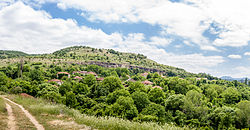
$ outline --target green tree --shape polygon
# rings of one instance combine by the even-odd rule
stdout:
[[[66,95],[66,101],[65,101],[67,106],[71,107],[72,108],[76,107],[77,103],[76,95],[71,91],[69,92],[67,92]]]
[[[149,100],[155,103],[163,105],[166,104],[164,102],[165,96],[164,92],[159,88],[154,88],[150,90],[148,96],[149,94]]]
[[[239,102],[240,100],[241,95],[237,89],[235,88],[229,87],[231,88],[227,88],[221,95],[225,100],[225,103],[229,104],[233,104]]]
[[[111,77],[107,77],[103,80],[102,85],[110,91],[108,92],[112,92],[118,89],[122,89],[123,87],[121,80],[117,77],[109,76]]]
[[[144,108],[150,104],[150,100],[148,99],[148,95],[146,93],[138,91],[134,92],[134,94],[133,92],[132,97],[134,101],[135,106],[136,105],[138,112],[141,112],[143,108]]]
[[[77,83],[73,85],[73,91],[77,96],[77,94],[81,94],[85,95],[89,93],[90,89],[89,88],[86,84],[81,83]]]
[[[90,87],[96,83],[96,77],[93,75],[92,74],[85,76],[85,77],[83,81],[84,84],[88,85],[88,87]]]
[[[152,103],[150,104],[145,108],[144,108],[140,114],[145,115],[149,115],[154,116],[157,120],[159,122],[165,122],[166,113],[164,107],[158,104]]]
[[[119,89],[121,90],[117,90],[112,93],[110,93],[107,97],[107,101],[110,105],[111,104],[115,103],[117,99],[121,96],[128,97],[130,97],[130,94],[127,90],[123,89]]]
[[[138,113],[138,111],[135,105],[134,106],[134,102],[132,98],[130,97],[126,97],[120,96],[117,100],[115,104],[113,104],[109,110],[110,115],[118,117],[125,118],[130,120],[136,117],[137,117]]]

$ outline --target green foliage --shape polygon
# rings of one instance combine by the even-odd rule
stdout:
[[[145,115],[150,115],[155,117],[151,117],[152,120],[152,118],[157,119],[158,122],[165,122],[166,113],[164,107],[158,104],[153,103],[149,104],[146,108],[144,108],[140,114]]]
[[[75,84],[74,84],[73,88],[73,92],[76,94],[84,94],[82,95],[88,94],[90,90],[89,91],[89,87],[85,84],[81,83],[77,83]]]
[[[134,102],[132,98],[130,97],[126,97],[120,96],[117,100],[115,104],[111,105],[110,109],[109,111],[110,115],[123,118],[132,119],[136,117],[137,117],[138,113],[138,111],[135,105],[134,106]]]
[[[107,97],[107,103],[111,104],[115,103],[117,99],[121,96],[128,97],[130,97],[130,94],[127,90],[123,89],[119,89],[121,90],[117,90],[112,93],[110,93]]]
[[[92,74],[85,76],[85,77],[83,81],[84,84],[88,85],[88,87],[90,87],[96,83],[96,77],[93,75]]]
[[[41,89],[38,93],[38,95],[48,100],[55,102],[61,102],[61,97],[59,92],[59,88],[56,86],[49,84],[43,84],[45,87]]]
[[[118,89],[122,89],[123,87],[123,86],[120,79],[117,77],[109,76],[111,77],[106,77],[102,83],[103,86],[108,89],[109,92],[112,92]]]
[[[72,108],[73,108],[77,105],[77,101],[76,96],[72,91],[68,92],[66,94],[66,102],[65,100],[66,105]]]
[[[164,93],[160,88],[154,88],[150,90],[148,96],[149,94],[149,100],[155,103],[159,104],[164,105],[165,94]]]
[[[240,97],[241,95],[237,89],[235,88],[229,87],[231,88],[228,88],[221,94],[224,99],[225,99],[225,103],[232,104],[236,103],[240,101]]]
[[[171,95],[171,96],[167,98],[165,106],[166,106],[166,110],[171,110],[175,111],[178,110],[182,110],[182,108],[184,104],[184,100],[185,96],[181,94],[176,94],[178,95]]]
[[[137,91],[146,92],[146,89],[144,85],[140,82],[133,82],[135,83],[131,82],[129,85],[128,91],[132,94],[133,92]]]
[[[148,99],[148,95],[146,93],[138,91],[134,92],[134,94],[133,92],[132,97],[134,101],[135,106],[136,105],[138,112],[141,112],[143,108],[144,108],[150,104],[150,100]]]

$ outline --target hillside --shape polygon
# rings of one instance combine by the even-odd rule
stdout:
[[[0,50],[0,59],[13,58],[29,56],[29,54],[23,52],[17,51],[2,50]]]
[[[11,56],[10,55],[8,59],[0,59],[1,63],[0,62],[0,66],[6,66],[11,63],[15,63],[20,61],[21,60],[17,57],[23,56],[24,60],[24,61],[36,63],[39,62],[48,64],[61,63],[66,63],[87,64],[94,64],[105,67],[123,67],[133,69],[141,69],[150,72],[158,72],[166,76],[178,76],[183,78],[186,77],[197,77],[206,78],[212,80],[217,78],[210,75],[204,73],[196,74],[188,72],[183,69],[166,65],[160,64],[154,61],[149,59],[145,56],[141,54],[129,53],[119,52],[112,49],[99,49],[83,46],[72,46],[74,47],[70,47],[62,49],[50,54],[30,55],[24,53],[21,56],[21,52],[17,53],[18,54],[20,53],[20,55]],[[3,52],[0,56],[0,57],[4,57]]]
[[[54,111],[59,116],[65,112],[64,109],[53,107],[53,104],[59,104],[64,105],[64,108],[72,108],[79,111],[84,116],[76,116],[76,123],[82,122],[88,126],[107,129],[125,129],[136,128],[140,129],[144,128],[144,123],[153,122],[149,127],[159,124],[160,129],[165,126],[169,127],[168,123],[180,127],[188,127],[196,129],[241,129],[250,127],[249,121],[250,109],[250,87],[246,84],[235,81],[228,81],[219,79],[213,80],[200,77],[206,77],[206,74],[193,74],[176,68],[162,65],[156,65],[157,69],[148,69],[154,71],[162,68],[163,74],[159,73],[145,71],[148,65],[156,63],[141,55],[128,53],[122,53],[111,50],[88,48],[90,47],[70,47],[51,54],[47,54],[17,58],[2,59],[0,63],[6,64],[0,68],[0,91],[10,94],[22,94],[31,96],[52,102],[52,106],[32,104],[37,101],[32,101],[25,105],[25,100],[24,102],[13,99],[12,100],[22,105],[34,115],[38,117],[38,121],[46,127],[46,122],[52,116],[45,116],[48,118],[40,118],[45,114],[55,114]],[[145,62],[138,63],[136,68],[125,60],[129,60],[134,62],[144,60]],[[168,71],[177,71],[178,76],[168,75]],[[109,58],[110,62],[105,62],[104,57]],[[123,67],[119,67],[120,63],[130,68]],[[16,110],[12,104],[14,114]],[[100,58],[99,61],[93,58]],[[103,121],[105,124],[98,124]],[[137,57],[132,58],[133,55]],[[119,125],[126,123],[126,125]]]

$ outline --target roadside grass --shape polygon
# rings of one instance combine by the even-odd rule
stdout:
[[[7,128],[8,113],[7,112],[4,99],[0,97],[0,130],[5,130],[3,129]]]
[[[113,117],[100,117],[90,116],[83,114],[76,110],[72,109],[69,108],[64,105],[60,104],[54,104],[50,102],[46,101],[42,99],[28,98],[23,97],[14,95],[11,95],[7,97],[9,98],[17,103],[22,105],[34,116],[35,116],[38,121],[47,129],[51,129],[55,128],[49,123],[48,122],[55,120],[74,121],[79,124],[88,126],[92,128],[93,129],[114,130],[168,130],[175,130],[190,129],[186,127],[180,128],[170,124],[160,125],[156,123],[152,122],[146,122],[140,123]]]

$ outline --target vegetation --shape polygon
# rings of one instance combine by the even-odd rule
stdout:
[[[23,52],[17,51],[10,51],[0,50],[0,59],[13,58],[19,57],[22,56],[27,56],[29,55]]]
[[[240,129],[249,128],[250,112],[250,88],[248,85],[234,81],[229,81],[221,80],[205,74],[193,74],[185,72],[184,70],[155,64],[156,69],[168,70],[167,73],[147,72],[143,69],[133,68],[107,67],[102,67],[97,65],[83,64],[72,62],[64,62],[60,61],[50,62],[36,62],[24,59],[24,62],[9,64],[0,68],[0,91],[16,94],[21,93],[26,93],[33,96],[42,98],[58,104],[63,104],[70,108],[73,108],[84,114],[79,118],[79,113],[75,115],[76,121],[97,128],[108,129],[136,129],[157,127],[160,129],[171,127],[166,124],[172,124],[182,127],[209,129]],[[121,57],[120,62],[123,63],[125,59],[132,61],[142,61],[134,64],[151,67],[150,64],[155,62],[151,62],[141,55],[137,55],[137,57],[129,57],[134,54],[116,52],[112,50],[96,49],[85,47],[74,47],[61,50],[52,54],[40,55],[35,57],[45,58],[51,58],[50,60],[60,59],[69,60],[74,56],[79,60],[83,59],[88,60],[84,55],[99,55],[105,57],[103,54],[115,56],[111,61],[117,61]],[[43,109],[42,105],[36,105],[29,109],[42,112],[41,109],[46,112],[45,108]],[[175,76],[168,74],[169,70],[176,73]],[[60,109],[52,109],[57,115]],[[55,104],[55,108],[60,106],[63,109],[69,109]],[[147,61],[141,65],[143,59]],[[21,105],[26,103],[22,103],[20,98]]]
[[[152,122],[146,122],[140,123],[113,117],[99,117],[82,114],[79,111],[72,109],[69,108],[64,105],[60,104],[49,103],[49,102],[40,98],[34,99],[36,98],[27,98],[19,96],[13,96],[13,95],[8,97],[19,104],[23,105],[26,109],[30,111],[43,125],[47,129],[58,129],[58,126],[57,128],[47,122],[49,122],[55,120],[59,120],[58,119],[66,121],[71,118],[73,118],[73,120],[79,124],[83,124],[91,127],[92,128],[108,130],[126,130],[135,129],[140,130],[138,129],[150,130],[155,129],[162,130],[171,129],[176,130],[187,129],[186,127],[184,128],[175,127],[174,125],[164,124],[166,125],[160,125],[156,123]],[[72,130],[74,126],[71,125],[70,127]]]

